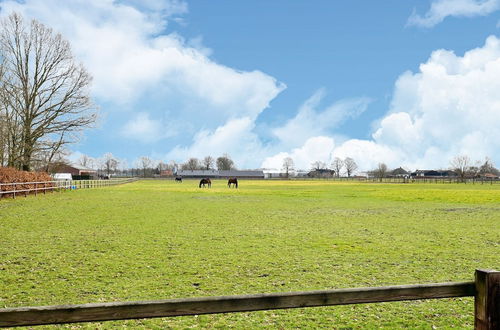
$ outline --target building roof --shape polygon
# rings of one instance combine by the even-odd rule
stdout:
[[[78,170],[82,171],[95,172],[96,170],[83,166],[79,164],[70,164],[69,166]]]
[[[178,170],[177,173],[178,176],[197,176],[201,177],[206,176],[218,176],[218,171],[216,170]]]
[[[261,170],[221,170],[217,172],[219,172],[219,176],[226,177],[238,176],[251,177],[263,177],[265,173]]]
[[[396,175],[406,175],[410,173],[401,167],[400,167],[398,168],[397,168],[391,171],[391,174]]]
[[[190,177],[188,176],[197,177],[257,177],[264,177],[264,174],[262,170],[203,170],[179,170],[177,173],[178,176],[183,176]]]

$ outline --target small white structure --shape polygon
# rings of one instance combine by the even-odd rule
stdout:
[[[55,173],[53,176],[54,180],[61,181],[65,181],[72,180],[72,174],[70,173]]]

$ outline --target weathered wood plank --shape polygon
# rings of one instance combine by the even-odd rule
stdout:
[[[489,330],[500,329],[500,272],[492,270],[476,270],[475,277],[476,281],[475,310],[475,329],[480,330]]]
[[[11,308],[0,309],[0,326],[19,326],[112,320],[178,316],[204,314],[238,312],[291,308],[326,306],[352,304],[384,302],[408,300],[432,299],[471,296],[475,296],[475,282],[466,282],[462,283],[448,283],[367,288],[282,293],[247,295],[162,300],[156,301],[122,302],[93,304]]]

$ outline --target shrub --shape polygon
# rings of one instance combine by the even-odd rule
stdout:
[[[17,170],[13,168],[4,167],[0,167],[0,184],[9,183],[20,183],[15,185],[0,185],[0,191],[26,190],[30,189],[39,188],[44,188],[51,187],[54,185],[51,183],[37,184],[36,185],[32,182],[44,182],[53,180],[50,175],[44,172],[30,172]],[[1,194],[0,198],[4,196],[9,196],[12,194]],[[25,196],[27,193],[25,191]]]

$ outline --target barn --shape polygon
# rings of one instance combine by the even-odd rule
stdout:
[[[179,170],[176,175],[185,178],[211,178],[218,179],[216,178],[226,179],[230,177],[234,177],[244,179],[264,179],[264,174],[262,170]]]
[[[62,164],[54,168],[53,172],[54,174],[61,173],[70,173],[75,181],[76,178],[76,180],[81,179],[86,180],[95,178],[97,175],[97,171],[93,169],[81,165],[73,164]]]

